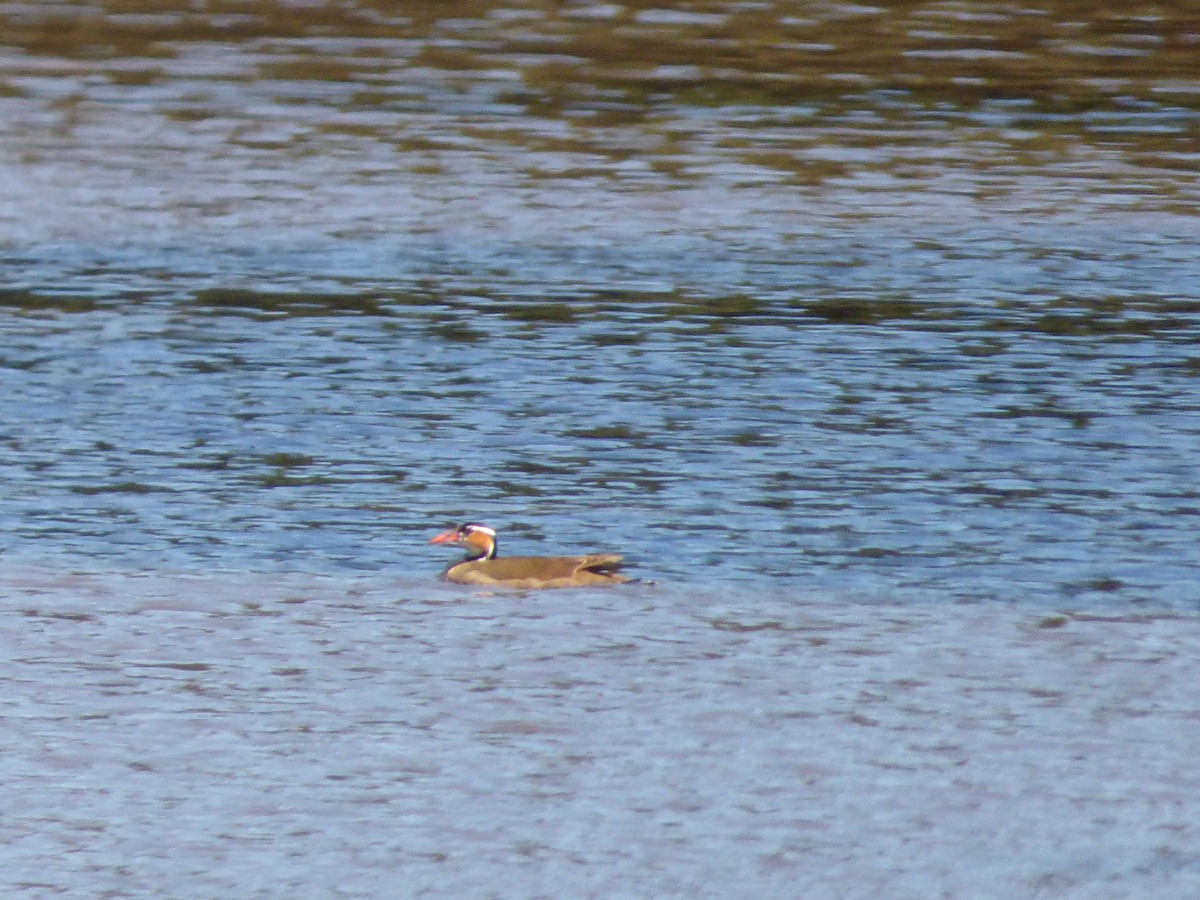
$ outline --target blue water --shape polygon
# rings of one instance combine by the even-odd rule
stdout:
[[[0,880],[3,896],[240,897],[1062,897],[1197,897],[1200,777],[1196,765],[1200,480],[1200,94],[1193,10],[1034,4],[510,3],[0,3]],[[607,589],[513,593],[439,583],[449,554],[428,537],[464,519],[497,527],[503,554],[620,551],[643,582]]]
[[[1007,245],[995,230],[912,238],[875,224],[880,241],[871,247],[863,226],[776,254],[717,246],[698,236],[629,248],[460,244],[455,247],[332,246],[320,252],[215,254],[166,249],[66,255],[54,285],[37,285],[38,259],[15,263],[3,320],[7,452],[0,515],[10,554],[61,552],[133,565],[437,572],[443,560],[423,540],[446,523],[476,518],[502,530],[506,552],[620,550],[651,579],[799,587],[881,597],[1195,606],[1197,554],[1189,531],[1198,511],[1196,300],[1181,293],[1190,268],[1183,238],[1161,235],[1138,254],[1106,229],[1080,226],[1063,236],[1086,250]]]

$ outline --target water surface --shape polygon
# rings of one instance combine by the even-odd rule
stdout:
[[[109,2],[0,5],[0,589],[5,617],[7,881],[16,892],[162,896],[349,895],[678,896],[1181,896],[1197,892],[1195,777],[1190,761],[1200,498],[1200,231],[1200,31],[1190,9],[1097,10],[1092,4],[569,3],[152,4]],[[499,528],[504,553],[618,550],[655,586],[531,597],[453,592],[434,580],[447,556],[424,542],[447,524],[474,519]]]

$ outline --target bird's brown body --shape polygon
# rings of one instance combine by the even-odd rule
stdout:
[[[433,537],[431,543],[459,543],[465,545],[475,553],[465,560],[451,565],[443,572],[446,580],[460,584],[500,586],[522,589],[557,588],[625,583],[632,580],[616,571],[623,557],[616,554],[593,554],[565,557],[518,557],[496,558],[496,533],[486,526],[464,525]]]

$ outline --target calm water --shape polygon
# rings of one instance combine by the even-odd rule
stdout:
[[[1190,680],[1200,594],[1200,28],[1188,9],[1097,10],[1093,4],[477,3],[437,4],[0,3],[0,587],[8,612],[12,777],[19,884],[30,891],[165,895],[390,895],[402,862],[413,889],[482,896],[512,876],[511,895],[795,894],[801,872],[829,871],[805,896],[858,896],[886,885],[909,896],[984,896],[1003,870],[1021,896],[1133,896],[1197,885],[1194,803],[1172,737],[1198,713],[1162,671]],[[472,518],[500,529],[504,552],[620,550],[659,588],[553,598],[467,597],[436,584],[447,555],[424,543],[437,529]],[[1150,753],[1159,804],[1148,806],[1121,763]],[[166,866],[153,823],[175,810],[181,867]],[[999,844],[963,854],[963,834],[996,833],[1014,808],[1020,825]],[[37,873],[67,847],[79,853],[59,881]],[[1071,817],[1107,789],[1080,832]],[[747,747],[722,770],[707,755]],[[923,849],[906,836],[943,824]],[[293,835],[295,856],[270,842]]]

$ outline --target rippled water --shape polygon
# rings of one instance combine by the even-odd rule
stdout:
[[[303,885],[303,871],[262,843],[281,833],[319,835],[322,816],[345,830],[302,845],[327,859],[315,891],[386,896],[393,857],[423,886],[479,893],[502,871],[520,871],[519,896],[638,893],[633,873],[658,866],[651,893],[793,895],[799,872],[833,872],[806,896],[850,896],[886,884],[910,897],[979,892],[1004,870],[1028,891],[1080,897],[1174,894],[1195,883],[1194,811],[1176,741],[1197,712],[1162,669],[1186,683],[1199,595],[1200,407],[1200,32],[1190,10],[1075,4],[480,3],[439,4],[0,3],[0,543],[17,751],[21,792],[8,806],[31,837],[13,886],[73,891],[103,873],[115,893],[272,895],[271,883]],[[505,553],[618,550],[659,587],[546,599],[463,596],[434,581],[447,556],[424,543],[438,529],[469,518],[500,528]],[[186,870],[194,874],[231,857],[264,873],[198,881],[168,874],[151,839],[160,809],[177,809]],[[37,868],[89,832],[106,838],[59,880],[38,881]],[[959,854],[960,835],[999,831],[1012,851]],[[328,755],[365,753],[371,776],[328,770]],[[843,836],[863,857],[794,836],[808,828]],[[961,765],[975,806],[948,814]],[[1147,753],[1156,761],[1139,787],[1121,765]],[[703,748],[748,748],[719,772]],[[932,820],[944,827],[923,851],[906,842]],[[136,878],[119,871],[124,850],[149,866]],[[657,855],[622,845],[663,832]],[[65,796],[88,797],[78,820],[62,813]],[[879,805],[899,810],[888,823],[862,818]],[[1145,843],[1121,844],[1116,832],[1142,827]],[[906,760],[886,750],[911,732]],[[1128,656],[1130,627],[1149,649]],[[1063,609],[1110,619],[1042,617]],[[829,628],[854,639],[826,650]],[[464,825],[482,796],[486,821]],[[499,787],[471,782],[490,766]],[[517,776],[524,751],[542,762]],[[1090,825],[1070,831],[1080,802]]]
[[[511,547],[602,545],[627,549],[648,576],[675,581],[747,580],[772,584],[1044,603],[1099,592],[1162,605],[1195,601],[1193,521],[1197,512],[1195,358],[1159,303],[1146,309],[1046,311],[990,314],[952,313],[898,301],[832,300],[779,304],[740,297],[703,302],[614,291],[612,297],[284,296],[229,291],[197,294],[185,309],[153,300],[85,310],[14,312],[5,321],[5,390],[19,414],[6,429],[4,517],[10,552],[45,552],[48,547],[144,566],[181,564],[326,570],[348,567],[436,573],[440,559],[423,544],[431,529],[468,516],[502,527]]]
[[[666,588],[483,597],[381,577],[216,577],[163,571],[134,578],[82,572],[49,583],[44,572],[4,569],[4,733],[0,738],[1,882],[9,896],[696,896],[1094,897],[1191,896],[1200,884],[1197,769],[1191,763],[1197,712],[1194,675],[1200,632],[1194,618],[1044,617],[981,604],[946,610],[841,604]]]

